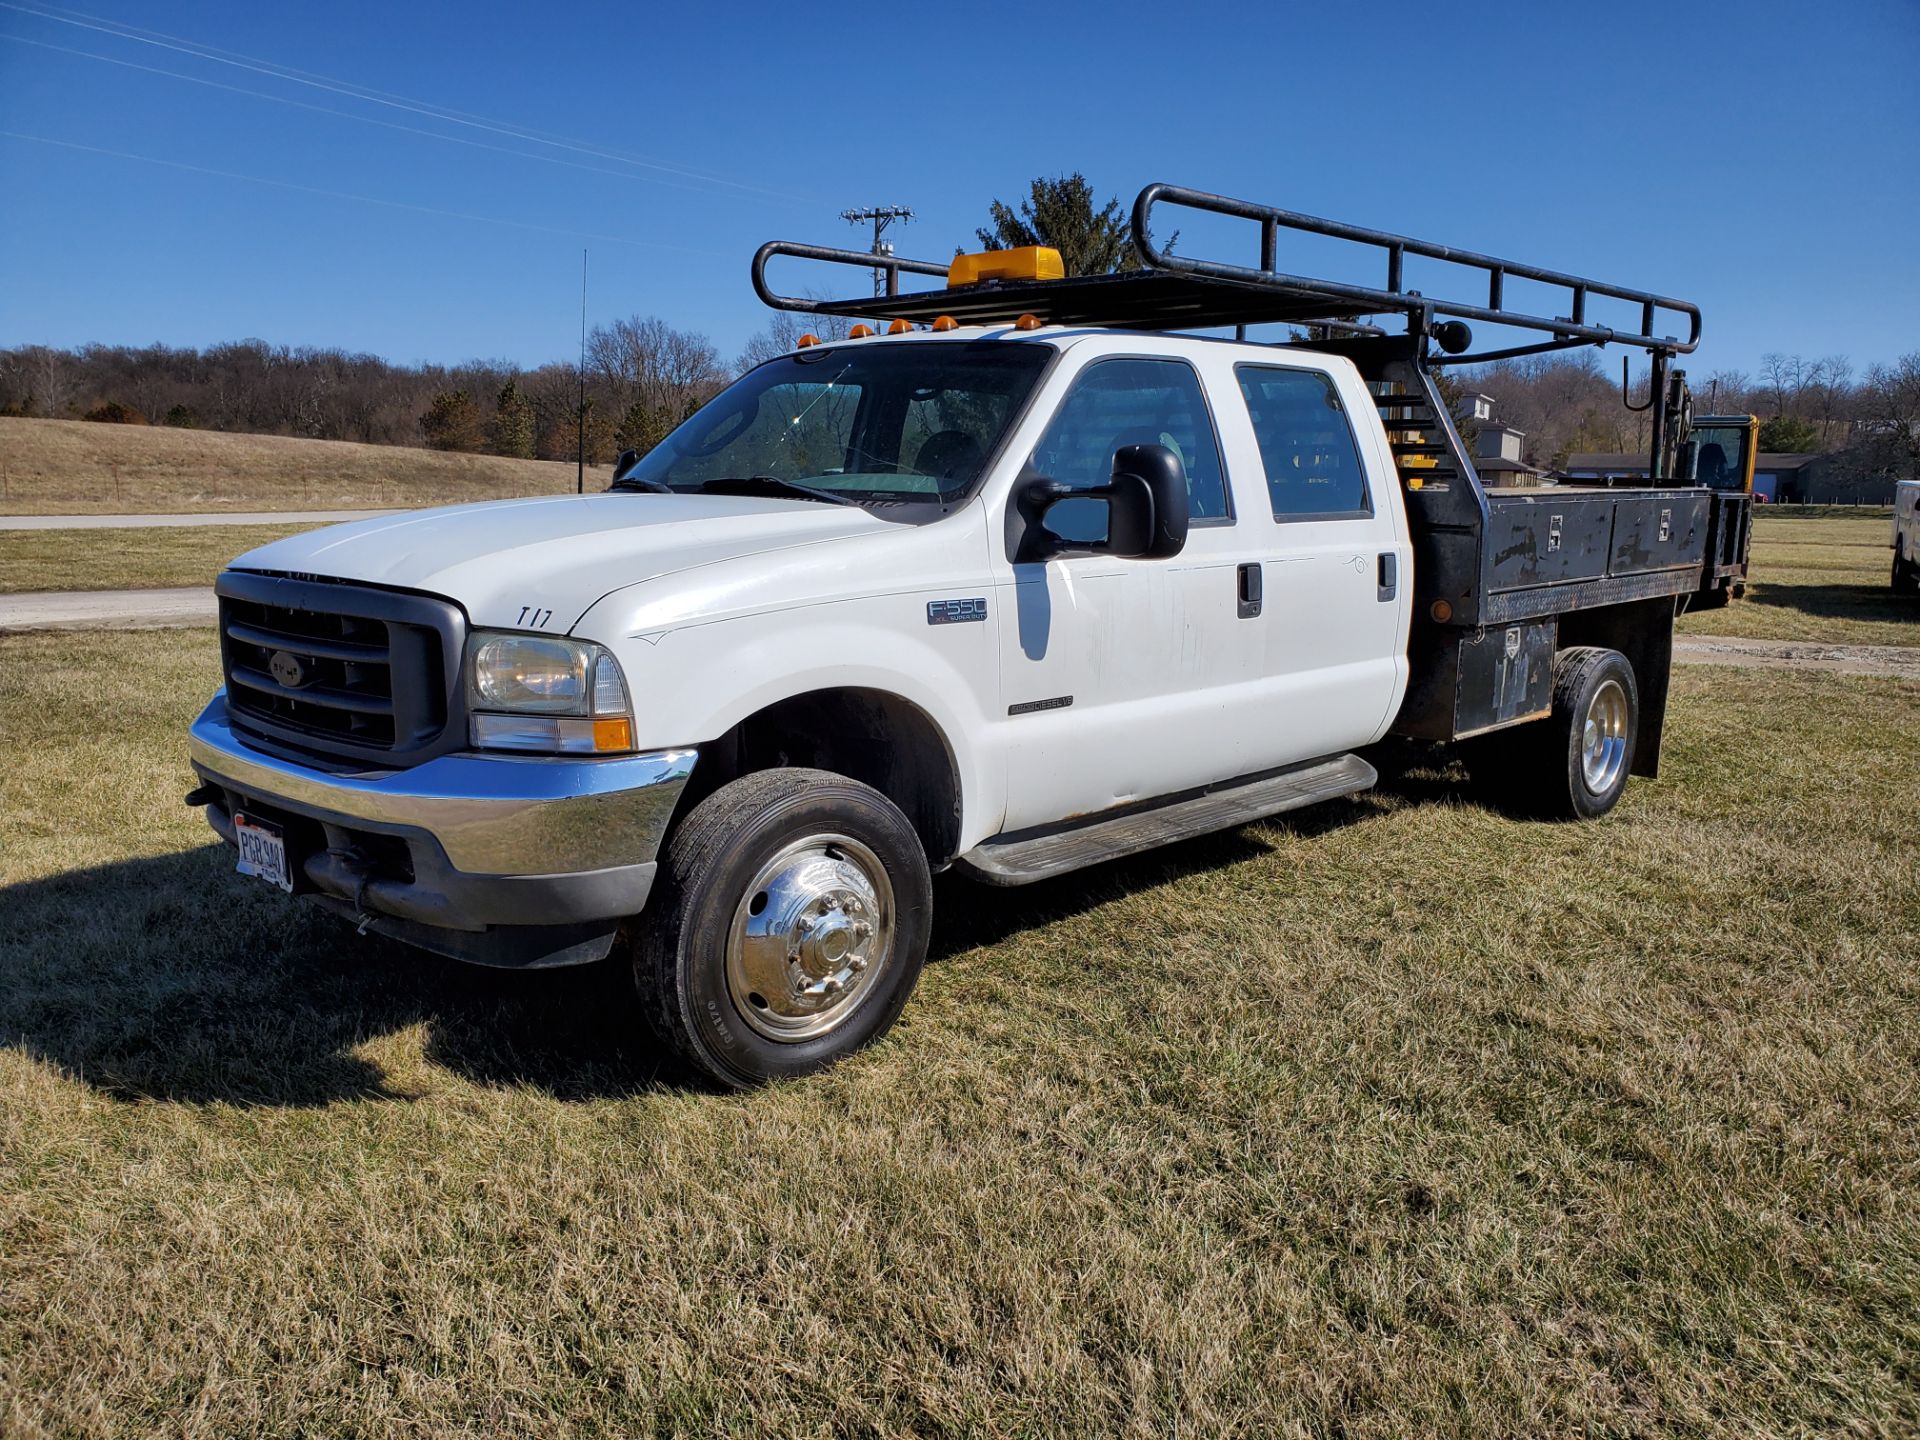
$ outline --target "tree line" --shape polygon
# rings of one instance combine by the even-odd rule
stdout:
[[[1920,460],[1920,350],[1858,371],[1844,355],[1813,358],[1777,353],[1764,355],[1759,371],[1722,370],[1689,377],[1696,414],[1753,414],[1762,419],[1758,447],[1764,452],[1830,454],[1830,475],[1838,482],[1856,481],[1865,487],[1914,476]],[[1450,373],[1459,388],[1493,397],[1495,420],[1525,432],[1525,459],[1544,470],[1561,467],[1574,452],[1638,453],[1649,448],[1648,415],[1623,405],[1621,374],[1603,361],[1601,352],[1589,350],[1569,354],[1522,358]],[[1644,364],[1628,385],[1635,404],[1646,399],[1648,374]]]
[[[251,339],[206,347],[89,345],[69,350],[33,345],[0,350],[0,415],[48,417],[416,446],[529,458],[572,460],[582,441],[589,464],[607,464],[621,447],[648,448],[742,370],[790,347],[799,332],[783,315],[729,366],[711,340],[653,317],[637,316],[596,326],[588,336],[581,417],[582,371],[576,363],[555,362],[527,370],[503,361],[411,366],[337,349],[278,346]]]

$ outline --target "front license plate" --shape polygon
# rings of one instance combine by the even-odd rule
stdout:
[[[236,812],[233,817],[238,845],[237,872],[264,880],[291,894],[293,887],[288,865],[283,833],[278,826]]]

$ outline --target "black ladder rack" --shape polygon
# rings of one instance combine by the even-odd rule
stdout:
[[[1471,320],[1545,334],[1544,341],[1498,350],[1433,358],[1429,363],[1468,363],[1585,345],[1621,344],[1669,357],[1694,351],[1702,333],[1700,310],[1685,300],[1161,182],[1142,189],[1132,211],[1132,241],[1143,268],[1132,272],[1041,281],[996,281],[933,290],[901,291],[901,275],[946,276],[945,264],[781,241],[764,244],[753,258],[755,292],[770,306],[791,311],[925,322],[944,314],[963,324],[1007,324],[1028,313],[1049,324],[1162,331],[1268,324],[1325,325],[1340,332],[1380,332],[1364,323],[1369,317],[1400,314],[1422,339],[1435,331],[1435,316]],[[1156,206],[1180,207],[1259,223],[1261,261],[1257,267],[1170,253],[1153,242],[1149,225]],[[1324,236],[1381,252],[1386,284],[1379,288],[1286,273],[1279,268],[1279,236],[1288,231]],[[765,278],[768,261],[782,256],[884,272],[886,294],[822,300],[776,292]],[[1410,256],[1482,272],[1486,286],[1484,300],[1429,295],[1404,287],[1405,261]],[[1503,294],[1509,278],[1565,291],[1566,314],[1554,316],[1508,308]],[[1594,322],[1588,302],[1596,297],[1639,307],[1638,329],[1619,329]],[[1439,339],[1460,340],[1443,326]],[[1669,324],[1685,335],[1658,333]]]

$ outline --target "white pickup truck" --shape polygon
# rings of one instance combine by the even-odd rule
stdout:
[[[1390,734],[1468,743],[1538,810],[1571,817],[1602,815],[1657,760],[1674,608],[1701,580],[1704,492],[1688,488],[1498,492],[1479,485],[1424,363],[1442,306],[1398,290],[1277,304],[1269,279],[1182,273],[1149,246],[1146,272],[1066,280],[1046,252],[963,257],[948,287],[856,303],[891,332],[802,346],[747,373],[644,457],[625,456],[610,492],[451,507],[329,528],[272,543],[238,558],[218,581],[226,685],[191,727],[194,794],[248,873],[402,940],[481,963],[528,966],[597,961],[623,946],[661,1038],[722,1084],[745,1085],[818,1067],[885,1032],[915,986],[932,924],[931,873],[955,865],[992,884],[1018,884],[1373,785],[1366,749]],[[1279,346],[1165,333],[1169,307],[1187,324],[1380,311],[1379,295],[1402,297],[1409,336],[1343,322],[1338,340]],[[777,252],[870,266],[874,257],[774,245],[755,260],[756,284]],[[1459,312],[1523,326],[1529,317],[1473,304]],[[1691,343],[1607,331],[1613,339],[1680,351]],[[1198,286],[1214,308],[1178,303]]]
[[[1896,592],[1910,594],[1920,593],[1920,480],[1897,481],[1895,489],[1892,537],[1893,558],[1890,583]]]

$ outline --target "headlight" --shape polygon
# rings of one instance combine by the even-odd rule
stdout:
[[[466,668],[471,742],[475,747],[556,753],[620,753],[634,748],[631,709],[622,674],[612,654],[595,644],[558,637],[480,631],[469,638]]]

